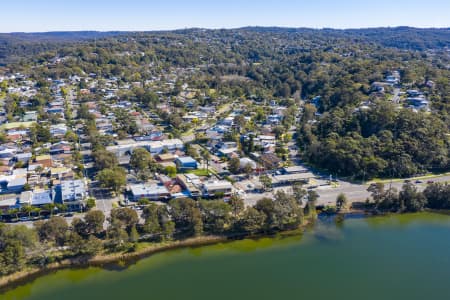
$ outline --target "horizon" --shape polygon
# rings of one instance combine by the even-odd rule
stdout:
[[[450,27],[417,27],[405,25],[393,26],[386,26],[364,27],[343,28],[325,27],[318,28],[310,27],[293,27],[270,25],[265,26],[257,25],[248,25],[248,26],[224,28],[191,27],[168,29],[146,30],[97,30],[93,29],[79,30],[62,30],[40,31],[20,31],[4,32],[0,32],[0,34],[38,34],[61,33],[79,33],[83,32],[100,33],[141,33],[164,32],[171,32],[185,30],[238,30],[250,28],[262,28],[267,29],[271,28],[282,29],[293,29],[297,30],[301,29],[314,30],[334,30],[338,31],[357,30],[384,29],[394,29],[405,28],[421,30],[446,30],[450,29]]]
[[[403,27],[411,27],[424,29],[433,28],[450,28],[450,23],[447,13],[450,9],[450,2],[439,0],[428,0],[425,5],[419,0],[402,0],[392,3],[388,0],[380,0],[375,3],[362,3],[356,0],[333,1],[329,0],[317,0],[313,3],[304,1],[284,0],[262,0],[257,3],[249,3],[238,0],[214,2],[203,0],[184,1],[174,0],[164,3],[140,0],[129,0],[125,3],[118,0],[100,0],[94,1],[80,0],[75,3],[66,3],[62,5],[57,0],[43,0],[38,2],[30,0],[3,3],[2,11],[6,12],[0,20],[0,33],[72,32],[89,31],[108,32],[112,31],[135,32],[158,31],[169,31],[195,28],[208,29],[235,29],[245,27],[269,27],[325,29],[357,29]]]

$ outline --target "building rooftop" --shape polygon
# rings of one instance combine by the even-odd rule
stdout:
[[[82,200],[84,197],[86,192],[86,188],[84,183],[83,180],[67,180],[61,182],[61,192],[62,200],[65,201],[75,201]]]
[[[191,157],[189,156],[184,156],[186,157],[181,157],[177,158],[177,162],[178,161],[183,164],[196,163],[197,163],[197,161]]]
[[[33,196],[33,192],[31,191],[25,191],[21,193],[19,199],[19,204],[24,205],[28,204],[29,206],[32,202]]]
[[[49,204],[53,202],[51,197],[51,193],[49,190],[45,190],[43,191],[35,192],[33,193],[31,205],[40,205]]]
[[[129,188],[133,195],[151,195],[164,194],[168,194],[169,192],[167,188],[163,185],[151,184],[153,185],[138,184],[134,184],[136,185],[130,185]]]
[[[283,168],[283,171],[286,173],[300,173],[309,172],[307,171],[309,170],[302,166],[290,166],[292,167],[287,167]]]
[[[292,174],[282,175],[273,176],[272,178],[272,182],[273,184],[282,183],[296,182],[297,181],[308,180],[315,177],[315,175],[309,172],[305,172],[307,173],[296,173]]]
[[[207,191],[211,190],[222,189],[230,189],[232,188],[232,184],[228,181],[224,180],[220,180],[222,181],[206,182],[204,183],[204,187]]]

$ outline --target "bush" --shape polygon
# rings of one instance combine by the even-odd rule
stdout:
[[[86,206],[87,210],[91,210],[92,208],[96,207],[96,202],[94,198],[88,198],[86,202]]]

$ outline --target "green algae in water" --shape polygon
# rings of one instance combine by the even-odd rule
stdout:
[[[142,260],[122,271],[112,271],[95,268],[59,271],[37,279],[33,282],[10,291],[1,296],[1,300],[43,299],[47,300],[60,299],[66,300],[115,299],[216,299],[363,299],[447,299],[450,294],[450,216],[423,213],[416,214],[345,220],[342,226],[336,227],[334,223],[318,225],[317,229],[307,231],[304,235],[285,238],[264,238],[257,240],[245,240],[208,246],[175,250],[157,254]]]

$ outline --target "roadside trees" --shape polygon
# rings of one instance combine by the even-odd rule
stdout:
[[[145,232],[149,234],[158,234],[160,233],[162,229],[159,221],[158,212],[158,207],[159,206],[154,203],[150,203],[150,204],[146,206],[143,210],[142,217],[145,221],[144,228],[143,226],[144,232]]]
[[[260,181],[266,191],[272,189],[272,179],[267,175],[264,174],[259,177],[259,179]]]
[[[211,158],[211,156],[210,152],[206,149],[202,148],[200,152],[201,152],[201,156],[206,163],[206,169],[208,172],[209,166],[209,162]]]
[[[130,208],[116,208],[111,211],[110,224],[107,230],[107,237],[108,239],[107,246],[117,251],[121,251],[130,248],[130,242],[135,243],[138,238],[136,229],[136,225],[139,219],[136,211]]]
[[[307,194],[307,190],[305,189],[303,189],[302,184],[297,184],[299,183],[292,185],[293,194],[295,199],[299,205],[301,205],[303,204],[303,200]]]
[[[264,198],[257,201],[257,202],[254,207],[257,210],[265,215],[264,222],[263,230],[268,231],[270,231],[272,227],[276,221],[275,216],[275,211],[274,202],[269,198]]]
[[[150,153],[146,150],[142,148],[138,148],[133,151],[133,152],[130,159],[130,165],[139,177],[145,180],[146,179],[148,178],[150,171],[152,171],[153,167],[154,161]]]
[[[69,228],[69,227],[66,221],[63,217],[53,216],[48,221],[42,222],[35,222],[34,225],[38,234],[39,238],[41,242],[47,242],[54,243],[58,246],[63,246],[65,242],[66,238],[66,234]]]
[[[127,208],[116,208],[112,210],[111,211],[111,216],[110,218],[111,226],[118,226],[125,229],[129,233],[134,226],[138,223],[139,219],[136,211],[130,208],[126,207]]]
[[[174,199],[169,202],[169,206],[171,207],[171,213],[173,220],[175,223],[175,228],[191,236],[198,236],[202,234],[203,230],[203,224],[201,212],[197,205],[196,201],[188,198],[184,198],[180,199]]]
[[[1,223],[0,224],[0,275],[6,275],[17,271],[21,269],[25,266],[27,259],[27,253],[34,249],[37,239],[35,231],[24,226],[11,226]]]
[[[204,230],[213,233],[222,233],[230,227],[231,208],[229,204],[226,203],[222,200],[201,200],[199,203],[201,212]]]
[[[371,197],[372,197],[375,203],[380,203],[384,195],[384,184],[382,183],[373,183],[375,184],[371,184],[368,188],[367,191],[371,193]]]
[[[274,207],[274,212],[276,221],[274,225],[282,230],[291,229],[297,228],[303,221],[303,211],[302,207],[298,204],[293,196],[287,194],[283,191],[279,191],[275,194]]]
[[[252,207],[248,207],[243,213],[242,218],[239,222],[239,229],[243,230],[251,234],[254,234],[260,231],[264,226],[267,217],[266,216],[263,212],[256,209]]]
[[[240,167],[240,162],[239,158],[235,157],[231,159],[230,159],[228,163],[228,168],[231,173],[235,174],[239,173]]]
[[[401,209],[411,212],[416,212],[421,210],[425,207],[427,200],[423,193],[418,192],[417,187],[413,185],[414,184],[410,182],[408,182],[403,185],[402,189],[399,194],[399,200]]]
[[[97,179],[102,187],[110,189],[117,193],[120,192],[121,188],[126,184],[126,174],[124,169],[120,167],[115,167],[111,169],[105,169],[101,171],[97,174]]]
[[[90,234],[98,235],[103,232],[103,225],[105,221],[105,216],[103,212],[99,210],[91,210],[85,214],[84,218],[86,225],[86,229],[89,235]]]
[[[87,210],[90,210],[96,206],[96,203],[95,198],[90,197],[90,199],[89,197],[86,201],[86,206]]]
[[[305,208],[305,214],[315,217],[316,213],[317,199],[318,201],[319,195],[316,191],[312,190],[308,190],[307,195],[307,204]]]
[[[447,184],[437,183],[432,183],[427,186],[423,193],[427,200],[427,207],[434,209],[450,209],[450,185],[446,183]]]
[[[92,235],[85,239],[79,235],[75,232],[70,232],[70,233],[67,239],[67,244],[69,245],[70,249],[74,255],[80,255],[93,256],[99,253],[103,248],[103,244],[101,240]]]
[[[253,172],[253,168],[251,164],[249,163],[245,165],[243,169],[244,173],[248,176],[246,177],[250,177],[250,176]]]
[[[118,165],[118,161],[116,156],[112,153],[106,150],[101,149],[93,152],[93,157],[95,162],[95,166],[97,170],[100,170],[112,168],[116,167]]]
[[[244,200],[240,197],[237,195],[232,195],[228,203],[230,205],[231,209],[231,211],[235,220],[236,220],[241,213],[242,213],[245,208]]]
[[[344,193],[340,193],[337,197],[336,202],[336,209],[339,211],[346,207],[348,201],[346,195]]]

